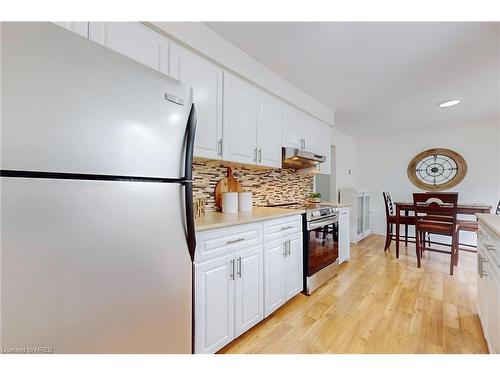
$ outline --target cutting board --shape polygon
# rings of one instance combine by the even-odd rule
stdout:
[[[215,202],[218,207],[221,208],[222,197],[222,193],[227,192],[244,192],[243,188],[239,181],[232,175],[232,170],[229,166],[227,169],[227,177],[220,180],[217,184],[215,188]]]

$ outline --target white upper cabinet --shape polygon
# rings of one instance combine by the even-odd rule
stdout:
[[[193,97],[197,115],[197,122],[194,155],[200,157],[215,159],[222,158],[222,152],[222,71],[219,67],[213,64],[192,52],[174,43],[170,43],[170,58],[169,75],[178,80],[193,88]]]
[[[86,38],[88,38],[89,23],[87,22],[55,22],[53,23],[57,25],[65,28]]]
[[[311,151],[325,156],[325,162],[317,165],[317,172],[323,174],[331,174],[331,127],[328,125],[318,120],[314,119],[314,133],[317,134],[312,145]]]
[[[103,45],[149,67],[163,73],[168,74],[168,40],[162,36],[141,23],[135,22],[90,22],[89,27],[89,38],[94,41]]]
[[[223,126],[223,160],[249,164],[257,164],[257,143],[256,139],[258,111],[257,108],[257,90],[254,86],[231,74],[224,72],[224,91]]]
[[[281,143],[282,121],[282,102],[276,98],[264,92],[261,92],[258,99],[259,103],[259,112],[257,128],[258,163],[265,166],[280,168],[281,166]]]
[[[305,113],[290,105],[284,103],[283,108],[283,124],[282,143],[283,147],[305,148],[306,144],[305,135],[306,117]]]

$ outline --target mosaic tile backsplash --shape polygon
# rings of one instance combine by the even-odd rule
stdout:
[[[288,169],[263,169],[257,170],[242,166],[234,167],[231,165],[234,177],[238,179],[245,191],[252,191],[253,195],[253,206],[265,206],[269,204],[274,204],[294,202],[304,202],[313,191],[314,181],[314,175],[300,174],[297,171]],[[193,164],[193,193],[194,197],[205,197],[207,201],[206,206],[206,211],[215,211],[217,207],[215,205],[214,192],[217,182],[227,176],[227,167],[220,163],[211,162],[207,163],[196,161]]]

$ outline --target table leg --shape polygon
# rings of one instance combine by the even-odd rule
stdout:
[[[399,258],[399,244],[400,236],[399,238],[400,232],[400,211],[398,207],[396,205],[396,258]]]

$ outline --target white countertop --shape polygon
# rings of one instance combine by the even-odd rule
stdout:
[[[480,214],[482,213],[476,214],[476,215],[479,221],[483,222],[499,239],[500,237],[500,215],[488,214]]]
[[[204,215],[196,219],[195,220],[195,227],[197,232],[226,227],[262,221],[276,218],[296,215],[304,213],[305,210],[289,209],[270,207],[254,207],[252,212],[241,212],[230,214],[219,212],[208,212]]]

